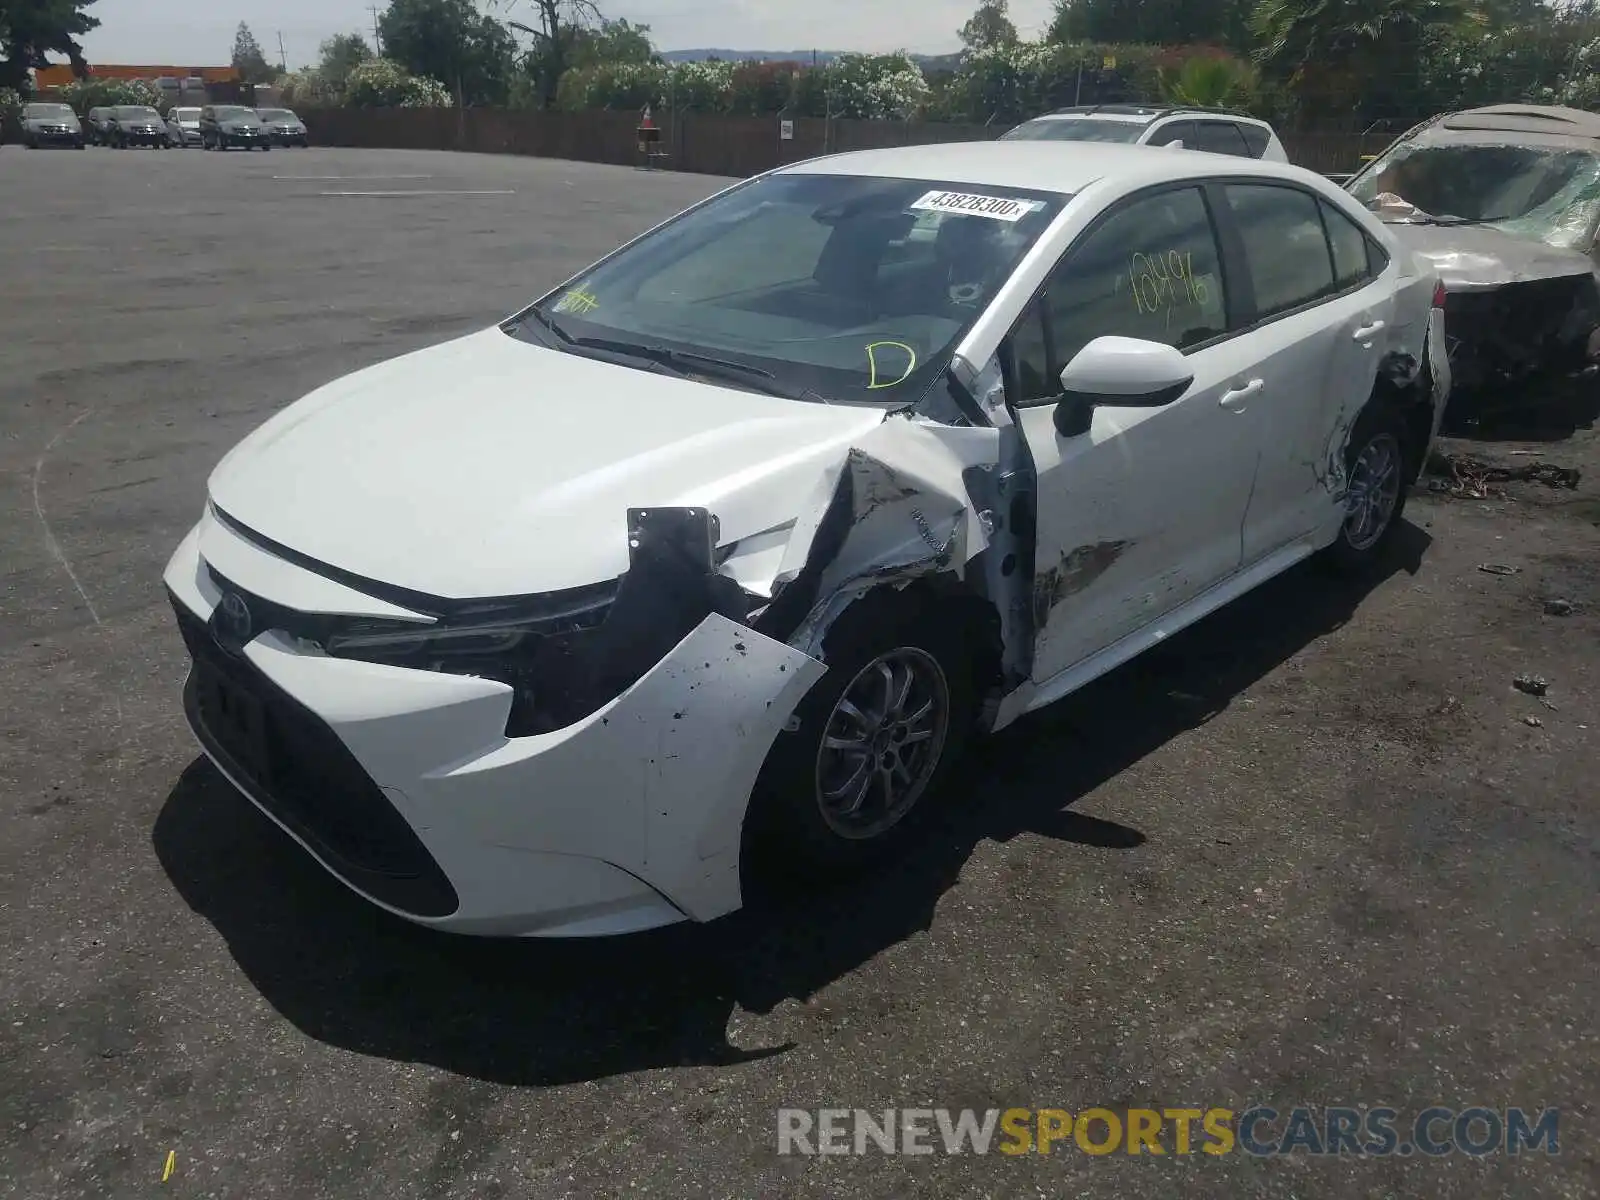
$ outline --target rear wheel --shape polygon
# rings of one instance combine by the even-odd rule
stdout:
[[[932,803],[969,737],[976,711],[972,658],[959,615],[925,596],[888,591],[867,596],[842,614],[824,639],[827,673],[798,706],[789,729],[778,735],[754,789],[745,832],[752,862],[762,874],[782,876],[858,870],[898,847]]]
[[[1407,428],[1400,414],[1388,404],[1371,405],[1358,419],[1351,433],[1346,456],[1348,495],[1345,518],[1337,538],[1326,554],[1331,566],[1348,573],[1360,572],[1380,560],[1402,518],[1409,491],[1408,456],[1406,452]]]

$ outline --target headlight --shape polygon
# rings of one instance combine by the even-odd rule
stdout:
[[[493,679],[514,689],[506,735],[521,736],[560,728],[582,718],[606,701],[585,685],[595,679],[594,656],[605,648],[599,636],[618,588],[612,583],[521,600],[468,605],[429,626],[386,620],[352,619],[335,621],[320,644],[329,656],[412,669]]]

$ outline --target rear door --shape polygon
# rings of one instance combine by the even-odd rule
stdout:
[[[1350,426],[1372,392],[1394,314],[1392,287],[1372,272],[1364,233],[1308,189],[1274,179],[1212,184],[1218,207],[1230,222],[1229,236],[1242,262],[1241,281],[1251,307],[1249,340],[1263,386],[1256,402],[1259,467],[1243,530],[1243,562],[1250,564],[1299,539],[1319,539],[1338,522],[1344,504],[1344,442]]]

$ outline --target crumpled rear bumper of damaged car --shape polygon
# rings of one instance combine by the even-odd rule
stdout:
[[[185,711],[203,750],[232,783],[342,881],[374,903],[411,920],[466,934],[567,936],[629,932],[689,919],[710,920],[740,907],[739,848],[744,804],[775,735],[824,667],[800,651],[712,612],[623,693],[569,727],[525,737],[505,736],[513,689],[493,680],[335,658],[279,632],[266,633],[231,652],[208,625],[223,595],[200,552],[202,521],[177,550],[164,576],[192,662]],[[247,575],[290,577],[295,569],[252,547],[234,547],[230,570]]]
[[[1593,274],[1507,283],[1491,288],[1449,291],[1446,301],[1446,325],[1450,358],[1458,392],[1510,387],[1579,370],[1590,361],[1600,320],[1600,292]]]

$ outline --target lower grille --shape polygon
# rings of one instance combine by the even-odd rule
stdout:
[[[228,653],[215,643],[206,624],[174,598],[172,602],[193,666],[184,694],[185,712],[203,744],[260,805],[291,829],[347,882],[384,903],[417,916],[438,917],[453,913],[460,903],[453,886],[412,829],[326,723],[271,682],[248,660]]]

